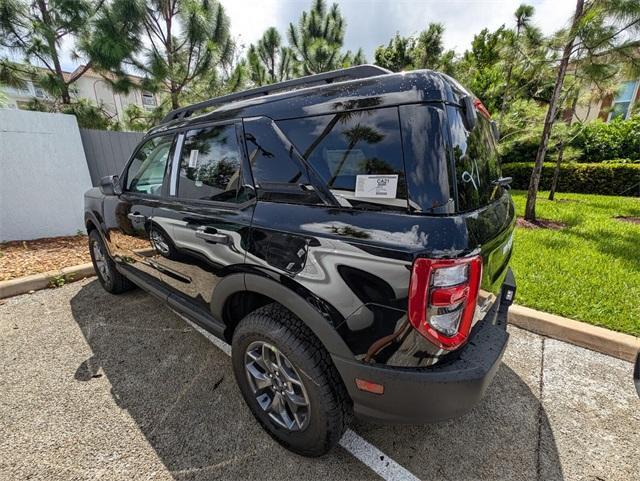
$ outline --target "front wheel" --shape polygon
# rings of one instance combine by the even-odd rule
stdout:
[[[117,271],[115,264],[107,252],[105,245],[98,231],[94,229],[89,234],[89,249],[94,269],[101,284],[106,291],[113,294],[118,294],[124,292],[133,288],[134,286],[130,281]]]
[[[285,447],[299,454],[307,456],[321,456],[336,445],[346,429],[351,418],[351,403],[345,388],[326,350],[306,325],[287,310],[276,304],[270,304],[250,313],[241,322],[233,335],[232,352],[234,374],[246,403],[258,421],[273,438]]]

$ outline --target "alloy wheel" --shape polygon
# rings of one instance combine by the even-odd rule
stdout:
[[[102,247],[99,242],[94,240],[92,243],[92,248],[94,260],[98,271],[101,277],[105,283],[109,283],[111,279],[110,269],[108,265],[107,260]]]
[[[301,431],[309,424],[310,410],[310,405],[307,393],[300,377],[295,367],[281,351],[271,344],[261,341],[255,341],[249,345],[245,353],[245,370],[249,384],[257,401],[260,406],[276,424],[291,431]]]

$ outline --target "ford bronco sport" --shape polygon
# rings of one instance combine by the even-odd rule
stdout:
[[[241,393],[258,422],[281,444],[300,454],[314,456],[324,454],[339,441],[352,415],[383,422],[423,423],[459,415],[477,404],[495,374],[507,342],[507,311],[516,291],[509,266],[515,217],[507,180],[501,176],[495,148],[495,130],[483,105],[452,78],[429,70],[395,74],[370,64],[289,81],[221,97],[173,111],[140,142],[120,176],[109,176],[85,194],[85,217],[90,250],[99,281],[108,292],[118,295],[136,284],[166,302],[170,308],[232,345],[232,366]]]

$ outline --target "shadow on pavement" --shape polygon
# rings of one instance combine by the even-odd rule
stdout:
[[[378,479],[375,474],[340,447],[321,459],[306,459],[292,454],[276,445],[259,427],[244,404],[236,387],[228,357],[155,299],[139,290],[116,297],[104,292],[98,282],[94,281],[84,286],[71,300],[72,314],[94,354],[78,366],[74,379],[82,383],[104,374],[112,387],[111,393],[118,406],[128,412],[166,467],[176,479]],[[356,423],[353,429],[420,478],[429,479],[562,479],[562,473],[555,443],[547,418],[536,396],[525,382],[509,367],[503,363],[485,400],[474,411],[459,419],[428,426],[384,426]]]
[[[421,426],[389,426],[359,423],[353,428],[361,435],[421,479],[526,480],[560,480],[564,478],[555,441],[547,416],[537,397],[515,371],[503,363],[482,402],[470,412],[462,417],[439,423]]]

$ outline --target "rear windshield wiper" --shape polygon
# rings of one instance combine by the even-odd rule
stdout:
[[[494,185],[501,186],[505,188],[510,189],[511,187],[510,185],[512,181],[512,177],[501,177],[497,179],[492,181],[493,186]]]

